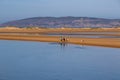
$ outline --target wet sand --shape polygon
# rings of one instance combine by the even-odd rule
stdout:
[[[115,38],[109,39],[111,38],[107,39],[109,38],[81,38],[73,37],[75,38],[71,37],[66,37],[67,39],[67,41],[62,41],[64,42],[61,41],[61,37],[59,36],[44,36],[46,35],[42,36],[43,35],[39,36],[37,36],[33,35],[35,36],[31,35],[11,35],[7,34],[9,35],[5,34],[0,34],[0,39],[3,40],[16,40],[31,41],[35,41],[46,42],[50,42],[64,43],[68,44],[68,43],[72,44],[83,45],[98,46],[109,47],[120,48],[120,38]]]
[[[32,41],[48,42],[66,43],[75,44],[81,45],[85,45],[98,46],[111,47],[120,48],[120,38],[88,38],[72,37],[67,37],[67,41],[65,42],[61,42],[59,34],[58,36],[53,36],[43,35],[41,34],[46,34],[47,32],[47,34],[51,33],[55,34],[53,33],[65,33],[70,34],[78,32],[81,33],[83,32],[87,34],[88,36],[88,34],[93,35],[98,35],[113,36],[120,36],[120,28],[106,28],[108,29],[104,28],[97,29],[81,28],[49,28],[45,29],[37,28],[39,29],[33,28],[34,29],[18,28],[0,28],[0,39],[3,40],[17,40]],[[42,35],[23,35],[27,33],[38,34],[38,33]],[[98,32],[94,34],[89,34],[92,32]],[[108,33],[112,33],[110,34],[106,34],[106,32]],[[10,34],[10,33],[14,33],[14,34]],[[20,34],[15,34],[17,33],[18,33]],[[5,33],[7,34],[2,34]],[[113,33],[114,31],[114,35]],[[97,34],[98,33],[100,34]]]

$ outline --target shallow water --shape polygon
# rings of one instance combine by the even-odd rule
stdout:
[[[112,36],[106,34],[118,34],[118,32],[101,32],[103,33],[95,32],[83,32],[77,33],[79,32],[75,33],[48,33],[50,34],[44,33],[45,34],[37,33],[0,33],[1,34],[5,34],[18,35],[27,35],[38,36],[42,35],[49,36],[47,35],[52,36],[60,36],[73,37],[87,38],[120,38],[120,36],[117,36],[113,35],[115,36],[110,35]],[[97,34],[97,35],[96,36],[96,34]],[[104,35],[105,34],[107,35]]]
[[[49,34],[49,36],[60,36],[73,37],[86,38],[120,38],[120,36],[112,36],[100,35],[89,35],[83,34],[85,35],[81,34],[76,34],[72,35],[74,34],[70,35],[63,35],[55,34],[57,35],[53,34]]]
[[[50,33],[47,35],[54,36],[62,36],[73,37],[77,37],[90,38],[120,38],[120,36],[114,36],[116,35],[113,36],[109,34],[120,34],[119,32],[75,32],[73,33],[51,33],[50,35]]]
[[[95,47],[80,45],[59,44],[53,43],[30,42],[20,41],[14,41],[0,40],[0,80],[120,80],[120,49],[118,48],[111,48],[99,47]]]

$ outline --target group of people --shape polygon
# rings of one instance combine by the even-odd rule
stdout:
[[[61,37],[60,40],[62,42],[66,42],[67,40],[67,38],[65,37]]]
[[[60,40],[61,42],[65,42],[69,40],[65,37],[61,37]],[[85,42],[83,41],[85,40],[80,40],[81,43]]]

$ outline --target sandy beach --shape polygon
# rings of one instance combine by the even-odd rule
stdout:
[[[61,36],[54,36],[42,35],[43,34],[46,33],[51,33],[55,32],[60,33],[64,32],[65,33],[72,33],[76,31],[75,30],[77,31],[76,32],[94,32],[93,30],[79,29],[33,29],[34,30],[30,29],[31,30],[27,29],[0,29],[0,33],[8,33],[6,34],[0,34],[0,39],[3,40],[17,40],[30,41],[34,41],[47,42],[51,42],[64,43],[60,40],[61,38]],[[66,37],[67,41],[63,42],[67,44],[69,43],[71,44],[84,45],[99,46],[107,47],[111,47],[120,48],[120,38],[88,38],[72,37]],[[116,36],[120,36],[120,30],[118,29],[114,30],[114,29],[111,31],[111,29],[105,30],[107,29],[99,30],[98,29],[94,31],[99,32],[103,35]],[[11,33],[41,33],[41,34],[41,35],[24,35],[20,34],[22,35],[15,34],[14,35],[12,34],[8,34]],[[116,32],[118,33],[112,34],[105,34],[102,32]],[[93,34],[96,35],[98,34]]]
[[[37,36],[39,35],[23,35],[13,34],[15,35],[8,34],[15,31],[18,32],[22,32],[26,33],[30,31],[28,30],[22,30],[24,31],[17,29],[19,30],[9,30],[9,29],[7,30],[3,29],[5,30],[0,30],[0,32],[5,33],[7,32],[7,34],[0,34],[0,39],[3,40],[17,40],[30,41],[34,41],[47,42],[51,42],[64,43],[62,42],[61,42],[60,38],[62,37],[58,36],[54,36],[42,35]],[[120,48],[120,38],[87,38],[73,37],[67,37],[67,41],[63,42],[67,44],[69,43],[71,44],[84,45],[99,46],[107,47],[111,47]],[[107,34],[109,35],[113,35],[111,36],[115,35],[120,36],[119,31],[118,29],[118,34]],[[46,31],[42,30],[44,31],[40,30],[41,31],[37,30],[40,32],[44,32],[50,33],[49,31],[47,32],[47,29]],[[31,33],[37,32],[36,30],[29,30],[33,32]],[[67,32],[69,32],[69,30],[64,30]],[[57,33],[57,30],[56,31]]]

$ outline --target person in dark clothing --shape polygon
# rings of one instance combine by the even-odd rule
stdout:
[[[60,41],[61,40],[63,42],[67,41],[65,37],[61,37]]]

